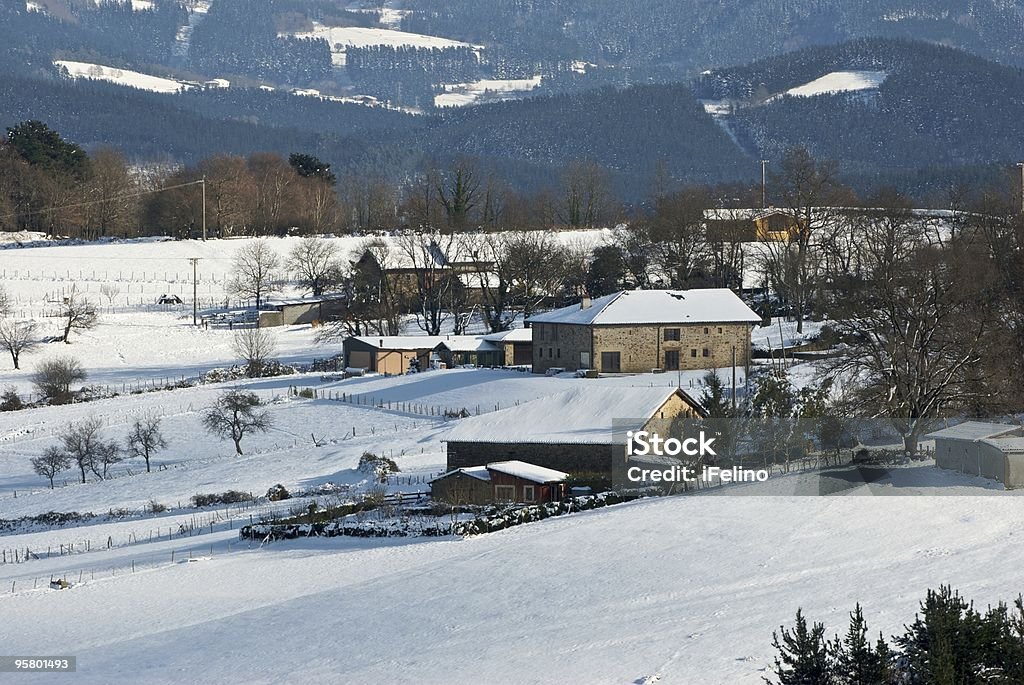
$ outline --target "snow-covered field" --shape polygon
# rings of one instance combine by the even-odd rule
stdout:
[[[351,47],[361,48],[379,45],[397,47],[407,46],[419,48],[438,48],[467,47],[480,48],[464,42],[430,35],[419,34],[390,29],[359,27],[341,27],[324,25],[314,22],[314,27],[312,31],[294,34],[298,38],[324,38],[330,46],[334,65],[345,66],[345,51]]]
[[[887,71],[837,71],[828,74],[800,86],[789,89],[785,94],[793,96],[808,97],[817,95],[870,90],[876,90],[883,84],[887,77]]]
[[[134,71],[97,64],[63,60],[57,60],[53,64],[66,68],[73,79],[81,78],[106,81],[143,90],[168,94],[177,93],[192,87],[188,84],[171,79],[149,75]]]
[[[538,76],[530,79],[515,79],[509,80],[487,79],[469,83],[443,85],[444,92],[435,96],[434,103],[436,107],[459,107],[475,104],[483,99],[494,100],[515,98],[529,92],[540,85],[542,77]]]
[[[0,275],[5,289],[18,306],[33,307],[54,299],[74,288],[107,305],[106,298],[100,297],[99,288],[105,283],[115,283],[120,291],[114,304],[152,304],[160,294],[174,294],[191,303],[193,270],[189,258],[200,258],[197,268],[199,300],[207,304],[225,299],[224,284],[230,274],[233,254],[252,239],[161,241],[145,239],[103,243],[49,246],[38,241],[39,235],[11,234],[21,242],[36,240],[31,247],[0,249]],[[553,232],[550,237],[565,245],[597,246],[610,239],[611,231],[606,229]],[[368,237],[346,236],[329,239],[337,245],[341,255],[348,257],[367,241]],[[296,237],[268,239],[270,245],[284,260],[301,239]],[[16,242],[0,234],[0,247]],[[374,237],[391,243],[391,236]]]

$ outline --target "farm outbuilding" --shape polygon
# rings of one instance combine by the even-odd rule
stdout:
[[[501,366],[531,366],[533,358],[533,347],[532,338],[533,330],[529,328],[519,328],[486,335],[482,337],[497,346],[501,351]]]
[[[601,381],[594,381],[576,389],[542,398],[514,407],[460,420],[446,439],[447,468],[451,470],[502,461],[517,460],[569,473],[612,474],[617,441],[627,430],[639,430],[677,419],[695,419],[706,415],[700,404],[680,389],[673,387],[601,387]]]
[[[494,502],[538,503],[560,500],[567,492],[566,480],[569,474],[517,460],[511,460],[479,466],[454,469],[431,481],[431,494],[433,499],[453,504],[484,504]]]
[[[444,336],[351,336],[343,342],[344,361],[346,368],[358,368],[389,375],[401,375],[412,369],[423,370],[429,368],[432,351],[444,340]]]
[[[473,366],[490,367],[501,366],[503,361],[503,350],[496,344],[483,337],[477,336],[460,335],[458,336],[449,336],[442,340],[435,349],[440,359],[450,367],[469,365]]]
[[[272,301],[264,304],[259,314],[259,327],[270,327],[300,324],[309,324],[326,321],[343,313],[346,303],[344,296],[326,296],[322,297]]]
[[[935,440],[935,451],[936,465],[941,468],[948,469],[995,480],[1004,484],[1007,489],[1024,488],[1024,427],[1007,424],[969,421],[934,432],[924,437]]]

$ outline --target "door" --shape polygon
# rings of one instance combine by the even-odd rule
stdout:
[[[618,373],[621,369],[619,352],[601,352],[601,372]]]

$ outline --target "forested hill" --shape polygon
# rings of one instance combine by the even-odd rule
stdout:
[[[746,148],[768,159],[778,159],[789,146],[804,145],[818,157],[839,159],[850,173],[862,174],[936,167],[949,167],[1014,162],[1024,157],[1024,70],[998,65],[953,49],[923,43],[872,39],[824,48],[811,48],[741,67],[718,70],[703,75],[696,88],[698,95],[713,100],[732,99],[735,112],[724,119]],[[779,95],[835,72],[863,72],[880,82],[879,87],[805,97]]]

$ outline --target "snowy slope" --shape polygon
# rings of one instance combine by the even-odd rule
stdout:
[[[83,78],[107,81],[121,85],[159,93],[177,93],[192,87],[188,84],[166,78],[149,75],[134,71],[96,64],[62,60],[57,60],[53,64],[66,68],[73,79]]]
[[[350,47],[366,47],[378,45],[399,47],[406,46],[425,48],[476,47],[460,41],[433,36],[379,28],[326,26],[315,22],[312,31],[294,34],[298,38],[324,38],[328,43],[332,53],[332,59],[335,64],[341,66],[345,65],[345,50]]]
[[[539,86],[542,78],[538,76],[530,79],[512,79],[508,80],[492,79],[486,79],[468,83],[456,84],[441,84],[443,92],[435,96],[434,102],[435,107],[459,107],[475,104],[483,100],[494,101],[519,97]]]
[[[848,611],[861,601],[872,628],[891,635],[912,615],[927,588],[951,582],[983,606],[1020,590],[1017,547],[1024,516],[1016,500],[993,498],[829,498],[691,497],[651,501],[555,519],[465,541],[387,542],[302,540],[216,557],[192,564],[169,564],[138,573],[102,574],[67,592],[31,591],[0,595],[0,639],[12,653],[30,653],[41,644],[56,644],[80,660],[75,683],[181,683],[181,674],[201,670],[204,683],[291,682],[299,672],[304,682],[473,683],[630,683],[657,676],[661,682],[690,685],[759,684],[771,661],[770,633],[802,607],[808,617],[825,622],[830,634],[844,629]]]
[[[787,90],[784,95],[807,97],[818,95],[871,90],[877,90],[887,78],[887,72],[881,71],[836,71],[802,85]]]

